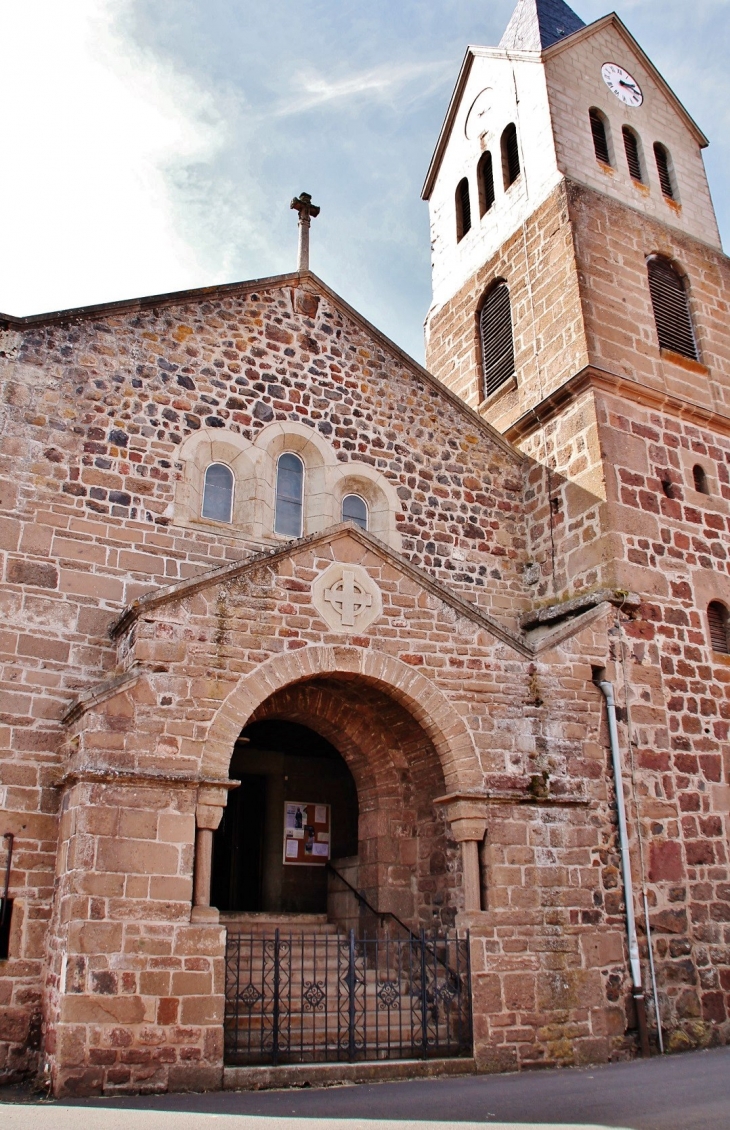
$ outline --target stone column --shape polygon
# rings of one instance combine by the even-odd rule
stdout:
[[[452,794],[435,800],[436,804],[444,804],[454,839],[461,844],[462,856],[464,900],[464,909],[467,914],[481,911],[481,886],[479,868],[479,847],[484,838],[487,824],[486,813],[486,797],[478,794]]]
[[[219,921],[219,911],[210,905],[210,896],[212,872],[213,834],[221,822],[227,797],[226,791],[221,789],[205,787],[200,789],[196,809],[196,829],[193,898],[193,905],[191,913],[191,922],[215,923]]]

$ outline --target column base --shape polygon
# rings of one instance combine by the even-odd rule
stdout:
[[[195,923],[218,924],[220,920],[220,913],[217,908],[206,906],[194,906],[191,911],[191,915],[190,919],[191,923]]]

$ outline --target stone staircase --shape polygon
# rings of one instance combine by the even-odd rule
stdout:
[[[382,937],[361,942],[341,931],[323,915],[222,914],[228,933],[226,967],[226,1061],[233,1064],[292,1063],[413,1058],[424,1055],[464,1054],[467,1049],[468,1005],[464,993],[464,980],[435,958],[432,947],[423,951],[419,941]],[[424,963],[426,992],[422,992]]]

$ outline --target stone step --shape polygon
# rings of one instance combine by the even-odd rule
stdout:
[[[229,1090],[254,1090],[348,1083],[370,1083],[404,1079],[457,1076],[475,1074],[477,1070],[474,1058],[445,1058],[389,1060],[374,1060],[358,1063],[319,1063],[291,1064],[277,1067],[265,1066],[225,1066],[223,1088]]]
[[[328,922],[326,914],[275,914],[264,912],[225,912],[220,915],[220,920],[230,934],[250,934],[254,936],[265,934],[272,936],[278,928],[281,936],[300,934],[304,932],[321,936],[337,935],[339,931],[337,924]]]

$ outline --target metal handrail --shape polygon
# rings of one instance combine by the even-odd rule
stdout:
[[[328,860],[327,865],[327,870],[331,872],[354,894],[360,905],[364,905],[374,915],[379,918],[382,927],[386,918],[392,919],[415,941],[419,941],[419,936],[412,931],[397,915],[389,911],[380,911],[371,904],[362,892],[358,891]]]
[[[425,930],[420,930],[420,935],[411,930],[395,913],[388,911],[380,911],[372,905],[364,895],[359,891],[328,861],[326,866],[328,871],[332,872],[355,896],[359,904],[367,907],[380,920],[381,928],[386,918],[392,919],[406,932],[413,941],[425,944],[427,940]],[[438,954],[434,943],[433,948],[435,960],[453,976],[460,980],[459,975]]]

